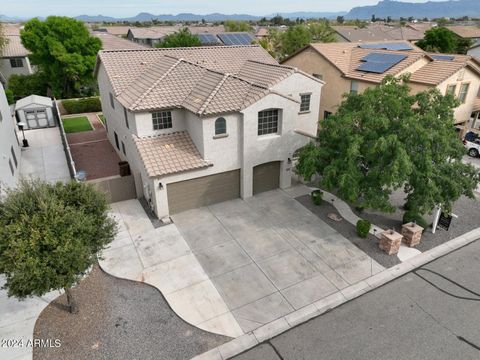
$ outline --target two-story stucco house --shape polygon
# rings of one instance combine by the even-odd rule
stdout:
[[[145,197],[159,218],[177,212],[239,197],[246,198],[263,191],[291,186],[293,153],[316,136],[319,104],[323,82],[294,68],[280,65],[260,46],[241,46],[105,51],[99,52],[96,71],[109,139],[122,159],[129,162],[136,183],[137,195]]]
[[[410,74],[410,86],[413,93],[419,92],[435,86],[443,94],[452,93],[459,99],[460,105],[455,110],[455,124],[461,133],[468,131],[472,125],[472,115],[478,106],[478,95],[480,87],[480,61],[470,56],[436,54],[428,53],[405,41],[392,41],[378,43],[333,43],[329,44],[317,43],[311,44],[285,60],[283,64],[297,67],[308,73],[325,81],[320,104],[320,120],[336,112],[343,99],[344,94],[352,92],[361,92],[369,87],[378,85],[388,75],[399,76],[406,73]]]
[[[2,85],[0,83],[0,196],[2,196],[5,189],[15,187],[19,176],[21,153],[20,147],[16,132],[16,125],[9,106],[7,102],[6,96]]]
[[[29,53],[27,49],[23,46],[19,35],[4,36],[7,41],[6,45],[0,53],[0,82],[4,85],[6,85],[10,77],[15,74],[18,75],[28,75],[33,74],[34,70],[31,65],[28,57]]]

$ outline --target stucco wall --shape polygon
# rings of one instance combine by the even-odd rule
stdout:
[[[12,68],[10,62],[10,58],[0,58],[0,71],[7,82],[10,77],[15,74],[18,75],[26,75],[33,74],[33,70],[28,58],[28,57],[22,57],[23,67],[20,67]]]
[[[2,195],[5,187],[15,187],[19,174],[21,158],[21,153],[19,143],[17,139],[15,122],[11,115],[10,109],[2,86],[0,83],[0,111],[1,115],[0,126],[0,196]],[[12,153],[12,147],[17,161],[17,167],[15,164]],[[9,161],[10,161],[14,170],[13,176],[10,168]]]
[[[350,80],[343,78],[341,72],[337,69],[322,56],[318,54],[315,50],[309,48],[284,62],[285,65],[294,66],[302,70],[311,75],[316,74],[322,75],[325,85],[322,87],[319,108],[319,120],[323,120],[325,111],[335,113],[341,101],[343,94],[350,92]]]

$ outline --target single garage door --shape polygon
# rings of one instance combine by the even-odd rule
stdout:
[[[216,203],[233,199],[240,197],[240,169],[222,173],[169,184],[167,186],[167,194],[170,214],[172,214],[191,209],[209,205]]]
[[[259,165],[253,168],[253,195],[263,192],[276,189],[279,187],[280,171],[280,162],[278,161],[276,162],[271,162]]]

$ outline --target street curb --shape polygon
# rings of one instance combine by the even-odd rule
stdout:
[[[257,345],[278,335],[317,316],[325,313],[338,306],[343,304],[390,282],[424,265],[480,239],[480,227],[407,260],[393,267],[384,270],[369,278],[343,289],[312,304],[306,306],[260,327],[233,340],[210,350],[191,359],[192,360],[226,360],[250,349]]]

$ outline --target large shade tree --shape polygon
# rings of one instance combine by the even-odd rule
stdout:
[[[67,17],[49,16],[43,21],[36,18],[27,22],[21,32],[21,39],[23,44],[31,53],[29,57],[32,63],[38,66],[39,71],[43,72],[55,96],[64,98],[76,95],[82,86],[93,86],[93,72],[97,54],[101,47],[101,40],[91,35],[83,22]]]
[[[461,38],[452,31],[446,27],[438,26],[426,31],[424,38],[415,44],[424,50],[432,52],[447,53],[451,53],[466,54],[466,53],[472,44],[472,40],[468,39]]]
[[[200,46],[201,42],[199,38],[196,34],[192,34],[188,28],[183,28],[178,31],[172,34],[170,34],[164,37],[161,42],[156,45],[156,47],[163,48],[168,48],[189,47]]]
[[[96,191],[91,185],[76,182],[51,184],[37,180],[31,181],[22,180],[16,189],[8,190],[6,196],[0,202],[0,272],[7,278],[4,286],[8,291],[8,295],[21,299],[32,296],[41,296],[52,290],[65,289],[70,311],[75,312],[75,305],[70,290],[86,273],[97,260],[97,254],[111,242],[116,232],[116,223],[107,215],[108,205],[104,195]]]
[[[427,214],[439,205],[447,212],[451,211],[453,202],[463,195],[473,198],[473,191],[480,180],[479,172],[471,165],[462,163],[462,157],[466,152],[455,130],[453,109],[458,103],[451,95],[443,96],[436,88],[415,94],[411,94],[408,84],[408,75],[400,79],[388,77],[379,86],[366,89],[362,94],[350,94],[340,106],[337,113],[322,121],[317,141],[301,149],[297,171],[308,180],[315,174],[320,174],[320,186],[338,193],[345,200],[358,206],[388,212],[395,211],[389,197],[392,192],[403,187],[406,193],[407,207],[418,214]]]

